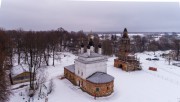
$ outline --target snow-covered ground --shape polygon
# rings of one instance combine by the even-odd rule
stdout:
[[[162,52],[160,51],[155,53],[160,60],[158,61],[149,61],[145,59],[148,58],[154,58],[153,52],[149,52],[139,53],[137,55],[140,59],[143,70],[139,71],[131,72],[127,72],[120,70],[122,69],[114,68],[113,65],[114,61],[113,63],[115,57],[109,57],[108,60],[107,64],[108,74],[109,74],[115,77],[114,86],[114,93],[108,97],[104,97],[98,98],[95,101],[94,97],[93,97],[82,91],[77,86],[73,86],[67,79],[60,80],[58,76],[63,75],[64,70],[64,66],[69,65],[74,63],[74,59],[78,56],[75,56],[69,53],[64,53],[67,57],[61,56],[61,61],[57,61],[55,65],[56,66],[50,66],[44,69],[48,72],[48,77],[47,82],[47,84],[49,80],[53,78],[54,86],[54,90],[51,94],[47,96],[48,98],[48,102],[179,102],[180,100],[180,67],[175,66],[171,65],[168,65],[168,61],[167,61],[163,58],[159,57],[159,56]],[[28,98],[24,91],[26,90],[26,87],[18,89],[12,91],[13,94],[12,94],[10,98],[10,102],[27,102]],[[38,100],[37,95],[36,95],[33,102],[45,102],[45,98],[43,98]],[[158,71],[151,71],[147,69],[151,66],[152,67],[156,67]],[[17,85],[12,86],[12,88],[15,88],[21,84],[19,84]],[[22,92],[24,95],[20,96]]]

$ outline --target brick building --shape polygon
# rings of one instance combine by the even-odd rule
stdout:
[[[82,90],[93,96],[99,97],[103,96],[107,96],[111,94],[113,92],[114,82],[114,77],[110,76],[112,75],[107,74],[107,59],[105,56],[101,55],[101,45],[98,45],[98,53],[95,53],[94,50],[94,44],[92,39],[91,38],[87,47],[87,51],[88,52],[84,53],[84,46],[82,43],[81,48],[81,53],[75,61],[75,64],[67,66],[64,67],[64,76],[75,85],[79,86]]]
[[[118,58],[116,59],[114,59],[114,67],[120,68],[125,71],[128,71],[141,70],[140,62],[139,61],[135,55],[130,53],[130,46],[131,48],[130,43],[130,38],[129,38],[127,29],[125,28],[122,36],[120,40],[120,45],[119,49]]]

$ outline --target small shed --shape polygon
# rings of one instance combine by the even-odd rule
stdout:
[[[28,66],[23,65],[25,66],[21,65],[15,65],[17,66],[13,66],[10,71],[9,78],[10,76],[10,81],[12,85],[20,83],[27,82],[30,80],[30,73],[28,67]]]

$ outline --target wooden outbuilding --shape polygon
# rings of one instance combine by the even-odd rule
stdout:
[[[18,65],[16,66],[15,66],[11,68],[9,76],[11,84],[14,85],[15,84],[22,83],[30,81],[30,72],[28,70],[28,66]],[[31,75],[33,76],[33,72]]]

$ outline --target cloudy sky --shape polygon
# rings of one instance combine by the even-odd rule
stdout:
[[[149,2],[120,2],[116,1],[112,2],[108,1],[104,2],[90,1],[81,1],[49,0],[2,0],[0,11],[0,27],[7,29],[17,29],[22,28],[25,30],[46,30],[57,29],[58,27],[62,27],[69,31],[77,31],[81,30],[86,31],[122,31],[124,27],[127,27],[128,31],[135,32],[153,32],[160,31],[166,32],[164,31],[173,32],[180,32],[180,10],[179,3],[173,3],[167,2],[169,3],[155,2],[157,3]]]

